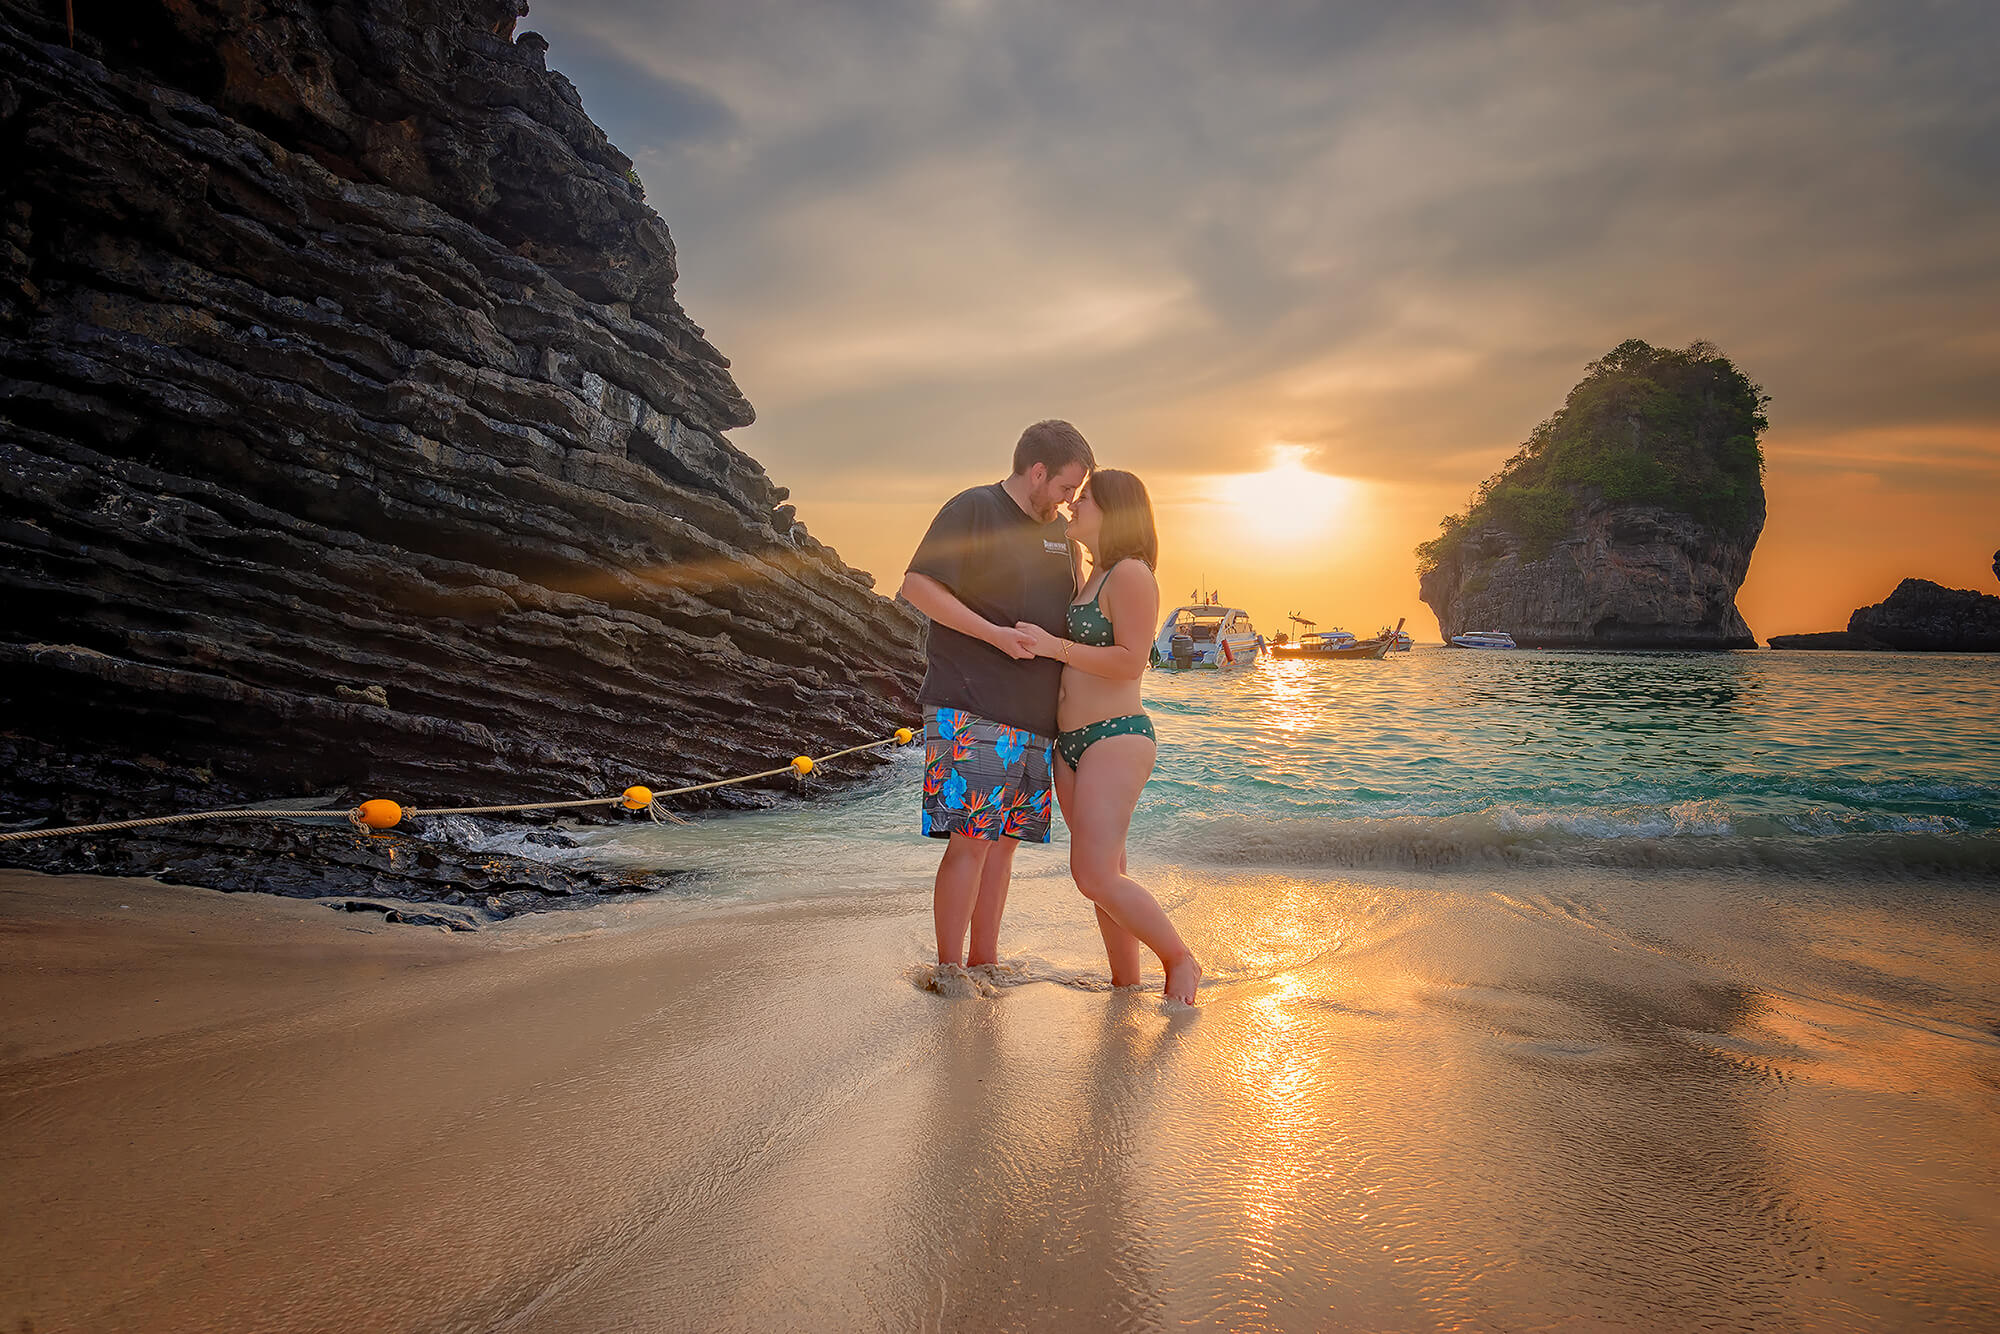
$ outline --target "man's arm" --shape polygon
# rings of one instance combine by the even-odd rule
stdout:
[[[901,596],[934,622],[991,645],[1016,659],[1030,659],[1036,656],[1027,634],[1015,628],[995,625],[971,610],[946,586],[932,577],[908,570],[899,592]]]

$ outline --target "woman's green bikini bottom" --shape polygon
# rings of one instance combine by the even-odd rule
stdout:
[[[1091,723],[1075,730],[1059,732],[1056,743],[1059,754],[1072,769],[1078,768],[1083,755],[1092,744],[1108,737],[1127,735],[1138,735],[1157,740],[1154,728],[1148,715],[1142,712]]]

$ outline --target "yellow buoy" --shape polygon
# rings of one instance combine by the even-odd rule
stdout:
[[[897,728],[894,734],[895,738],[899,745],[909,745],[913,739],[913,731],[907,727]]]
[[[362,823],[371,829],[389,829],[399,824],[402,817],[402,809],[398,803],[385,799],[372,799],[362,803],[358,809],[358,814]]]
[[[622,804],[626,809],[635,811],[644,809],[652,803],[653,795],[650,788],[636,785],[626,788],[622,796]]]
[[[802,755],[794,758],[790,765],[798,776],[803,777],[808,775],[812,772],[814,765],[812,760],[808,757]]]

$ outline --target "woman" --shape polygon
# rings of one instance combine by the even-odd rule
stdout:
[[[1115,986],[1129,986],[1140,981],[1141,944],[1154,951],[1166,973],[1164,995],[1192,1006],[1202,969],[1150,892],[1126,874],[1125,843],[1135,805],[1155,763],[1155,730],[1141,705],[1140,679],[1148,665],[1160,595],[1154,575],[1158,544],[1149,498],[1141,482],[1129,472],[1095,471],[1073,505],[1067,535],[1091,554],[1091,575],[1068,610],[1069,639],[1061,639],[1028,622],[1016,627],[1031,637],[1036,654],[1064,661],[1058,716],[1056,795],[1071,835],[1071,870],[1079,890],[1094,903]]]

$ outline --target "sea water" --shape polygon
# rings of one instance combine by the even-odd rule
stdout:
[[[1235,673],[1146,676],[1161,751],[1131,832],[1131,863],[1205,967],[1196,1010],[1162,1001],[1151,958],[1142,989],[1112,992],[1092,911],[1067,878],[1065,841],[1017,850],[998,967],[935,970],[930,888],[939,846],[916,833],[923,756],[905,749],[858,784],[810,783],[779,808],[683,824],[578,831],[582,848],[541,853],[682,873],[673,891],[501,927],[583,933],[572,1007],[595,1016],[638,1004],[597,1081],[641,1089],[631,1109],[572,1123],[646,1127],[617,1150],[621,1180],[652,1182],[653,1201],[616,1221],[616,1240],[516,1329],[650,1329],[727,1305],[731,1327],[1209,1329],[1986,1330],[2000,1328],[2000,709],[2000,659],[1762,652],[1701,655],[1416,650],[1378,663],[1263,663]],[[633,989],[592,1001],[600,973]]]
[[[1617,653],[1464,650],[1424,645],[1378,662],[1265,661],[1231,673],[1149,671],[1142,686],[1161,741],[1156,769],[1135,815],[1130,848],[1137,864],[1185,867],[1720,867],[1820,874],[1859,871],[2000,875],[2000,657],[1799,652]],[[678,825],[637,824],[583,835],[591,861],[697,872],[714,893],[788,894],[858,889],[934,869],[937,845],[917,836],[922,757],[911,747],[852,786],[812,780],[780,808]]]

